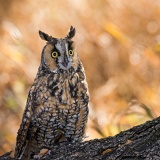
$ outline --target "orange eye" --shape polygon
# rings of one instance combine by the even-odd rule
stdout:
[[[73,50],[69,50],[68,53],[71,57],[72,56],[74,55],[74,51]]]
[[[57,58],[58,56],[58,52],[52,52],[51,56],[53,57],[51,58]]]

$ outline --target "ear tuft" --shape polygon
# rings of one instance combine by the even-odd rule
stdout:
[[[46,41],[51,41],[52,37],[53,36],[50,36],[47,34],[39,30],[39,35],[41,38],[42,39]]]
[[[72,39],[75,35],[76,31],[74,27],[72,26],[71,25],[68,35],[65,37],[68,39]]]

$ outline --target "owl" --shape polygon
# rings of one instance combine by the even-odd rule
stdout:
[[[40,37],[47,42],[42,51],[41,62],[35,79],[31,88],[29,92],[28,97],[21,124],[17,134],[15,153],[15,159],[29,159],[33,157],[33,154],[38,153],[43,149],[51,149],[51,147],[61,142],[70,142],[68,143],[80,142],[84,138],[85,134],[86,125],[88,117],[88,108],[89,98],[88,87],[84,70],[83,66],[75,50],[75,44],[72,40],[75,34],[76,30],[71,25],[69,32],[65,38],[55,38],[39,30]]]

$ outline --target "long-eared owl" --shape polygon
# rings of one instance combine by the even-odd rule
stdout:
[[[28,97],[21,124],[17,134],[17,139],[15,151],[15,159],[30,159],[34,153],[39,153],[42,148],[50,149],[54,145],[60,142],[66,141],[67,142],[77,142],[82,140],[84,136],[85,132],[86,124],[88,117],[88,110],[89,96],[87,83],[83,66],[75,50],[75,43],[71,40],[75,34],[75,29],[71,25],[69,32],[65,38],[55,38],[39,30],[40,37],[47,42],[43,49],[41,57],[41,62],[36,77],[32,86],[29,92]]]

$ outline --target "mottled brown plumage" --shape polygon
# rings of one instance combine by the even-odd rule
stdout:
[[[39,153],[41,149],[50,148],[57,143],[64,141],[71,142],[75,142],[80,141],[83,139],[85,132],[86,124],[88,116],[88,106],[89,98],[88,89],[86,81],[84,69],[82,65],[74,48],[74,42],[71,40],[75,34],[75,29],[71,26],[70,30],[68,34],[65,38],[58,39],[48,35],[40,31],[39,32],[41,38],[47,41],[47,43],[44,47],[42,52],[41,63],[37,75],[31,88],[29,92],[28,98],[20,127],[18,132],[15,153],[15,158],[20,159],[30,159],[32,156],[32,154]]]

